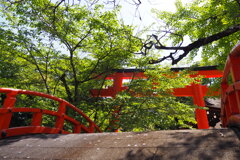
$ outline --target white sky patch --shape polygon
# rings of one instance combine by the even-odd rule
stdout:
[[[150,26],[152,24],[157,22],[158,21],[156,18],[156,16],[150,11],[154,8],[163,11],[168,11],[172,12],[176,11],[175,2],[177,0],[142,0],[142,2],[137,9],[136,6],[131,4],[130,1],[121,1],[122,8],[120,13],[119,18],[123,19],[124,23],[127,25],[132,25],[136,26],[136,28],[135,32],[141,31],[144,27]]]
[[[140,31],[145,27],[152,25],[154,23],[159,23],[160,20],[156,18],[155,14],[150,10],[155,9],[157,9],[161,11],[165,11],[174,12],[176,11],[176,5],[175,7],[176,0],[141,0],[141,3],[137,9],[135,5],[133,5],[133,1],[131,4],[131,0],[123,0],[119,2],[122,7],[119,16],[120,19],[124,19],[123,20],[126,25],[131,25],[136,26],[135,32],[139,32]],[[182,0],[182,3],[185,4],[192,2],[194,0]]]

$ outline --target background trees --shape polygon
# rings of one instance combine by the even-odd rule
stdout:
[[[102,5],[98,5],[103,1],[84,1],[78,3],[61,0],[56,1],[42,0],[5,0],[1,2],[0,44],[1,48],[0,57],[0,81],[1,87],[8,87],[40,91],[60,97],[67,100],[81,109],[100,125],[103,130],[107,130],[113,118],[112,113],[116,106],[120,106],[120,120],[118,125],[125,131],[137,130],[162,129],[185,127],[189,122],[194,123],[194,106],[181,103],[169,94],[173,88],[182,87],[195,81],[185,73],[178,73],[182,76],[177,77],[167,69],[157,65],[154,66],[155,70],[151,70],[147,68],[153,68],[152,63],[156,64],[169,58],[174,65],[189,53],[193,57],[198,54],[197,50],[202,46],[203,64],[223,64],[227,53],[238,38],[238,24],[239,16],[238,1],[215,1],[203,2],[198,0],[187,6],[183,6],[179,0],[177,4],[178,9],[176,13],[159,12],[155,11],[160,19],[166,23],[160,28],[161,32],[154,33],[145,40],[133,36],[133,27],[125,25],[122,21],[117,19],[118,7],[114,5],[113,9],[107,9]],[[97,97],[96,99],[90,96],[89,89],[100,89],[108,84],[104,79],[107,75],[111,74],[113,69],[120,69],[127,67],[131,67],[139,69],[144,69],[149,76],[147,81],[143,79],[133,80],[127,84],[130,89],[117,95],[115,99]],[[151,51],[154,47],[158,50],[172,50],[172,53],[161,58],[151,55]],[[38,103],[31,97],[23,97],[22,102],[30,104]],[[189,45],[183,46],[183,41],[187,36],[191,41]],[[136,97],[131,94],[132,92],[142,94],[151,93],[146,96]],[[137,56],[132,53],[140,52],[146,56]],[[173,46],[167,47],[170,41]],[[172,79],[166,78],[170,74]],[[217,9],[212,12],[215,5]]]
[[[31,77],[25,77],[25,79],[32,79],[36,78],[38,85],[42,85],[46,93],[54,93],[58,92],[58,83],[62,83],[68,100],[72,103],[77,103],[80,92],[84,93],[80,86],[89,81],[99,76],[110,72],[114,68],[120,68],[127,63],[125,61],[133,55],[130,53],[137,51],[138,40],[132,36],[132,28],[119,23],[116,17],[116,11],[103,11],[102,6],[95,6],[94,9],[90,10],[83,6],[75,5],[64,5],[64,0],[54,4],[49,1],[35,0],[31,1],[18,1],[15,3],[8,1],[2,3],[2,14],[5,18],[1,25],[3,33],[0,35],[6,35],[3,39],[2,48],[6,52],[12,51],[10,56],[15,56],[14,62],[27,63],[28,67],[23,67],[22,74],[25,70],[28,74],[38,74]],[[34,68],[35,72],[30,72],[26,70],[30,68]],[[9,32],[9,36],[4,33]]]
[[[209,0],[205,1],[201,0],[195,0],[184,6],[180,0],[176,2],[177,11],[175,13],[167,12],[162,12],[155,9],[154,11],[158,17],[163,23],[156,32],[152,34],[144,44],[141,53],[146,54],[150,49],[154,48],[158,50],[167,50],[169,53],[151,61],[149,63],[159,63],[166,60],[170,60],[175,65],[188,55],[191,59],[201,53],[203,59],[201,63],[203,65],[219,65],[223,67],[227,56],[232,47],[236,44],[239,39],[240,23],[239,25],[240,17],[240,4],[239,0],[233,0],[229,1],[225,0],[221,1],[213,0]]]
[[[109,11],[104,10],[102,6],[96,5],[91,8],[79,5],[69,4],[64,1],[57,1],[55,4],[48,0],[32,0],[27,1],[1,1],[1,16],[3,17],[1,23],[1,44],[1,87],[9,87],[39,91],[58,96],[65,99],[84,110],[88,113],[97,111],[97,106],[93,106],[94,102],[91,98],[89,90],[93,88],[99,88],[103,82],[105,76],[111,73],[113,69],[117,69],[127,65],[127,61],[132,57],[132,53],[138,50],[140,41],[132,35],[132,26],[127,26],[117,20],[117,10]],[[28,100],[33,103],[37,103],[33,100],[24,97],[25,104]],[[103,77],[102,79],[95,79],[100,76]]]

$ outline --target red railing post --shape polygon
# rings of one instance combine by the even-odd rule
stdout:
[[[28,134],[37,133],[49,133],[53,134],[60,133],[71,133],[68,131],[64,130],[64,123],[66,119],[70,123],[74,126],[73,133],[80,133],[82,128],[87,133],[97,132],[101,132],[100,128],[85,114],[79,109],[73,105],[64,100],[50,95],[39,92],[6,88],[0,88],[0,93],[6,94],[6,98],[4,100],[3,107],[0,108],[0,138],[8,137],[12,136]],[[19,94],[30,95],[43,97],[48,99],[53,100],[59,103],[58,112],[45,109],[34,108],[20,107],[14,108],[16,100],[16,96]],[[9,128],[11,123],[12,115],[15,112],[26,112],[33,113],[31,125],[27,126],[22,126]],[[72,109],[79,114],[89,122],[89,128],[88,128],[82,124],[77,120],[65,114],[66,110],[66,106]],[[52,116],[56,117],[55,127],[45,126],[41,126],[43,114]]]
[[[32,121],[31,125],[34,126],[41,126],[42,122],[42,110],[39,111],[41,112],[37,112],[33,114]]]
[[[238,55],[233,56],[233,55],[230,54],[229,57],[230,63],[231,61],[231,66],[230,70],[232,74],[233,83],[234,83],[239,81],[240,81],[240,56]],[[235,87],[234,84],[233,84],[234,90],[234,94],[236,99],[234,100],[236,101],[235,104],[236,106],[234,108],[235,111],[238,110],[237,114],[238,112],[239,114],[240,106],[240,91],[236,90],[235,91]]]
[[[8,109],[8,112],[1,115],[0,118],[0,130],[8,129],[11,122],[12,114],[12,113],[11,109],[14,108],[15,103],[16,101],[16,97],[18,93],[18,90],[14,90],[10,91],[10,92],[6,94],[6,97],[4,101],[3,106],[2,108],[7,109]]]
[[[240,81],[240,73],[239,75],[240,69],[240,55],[231,55],[230,53],[229,57],[229,61],[230,59],[231,66],[230,70],[232,74],[233,82]]]
[[[79,125],[75,125],[74,128],[73,133],[81,133],[81,124],[77,124]]]
[[[94,123],[90,122],[89,127],[89,133],[94,133],[95,127]]]
[[[59,106],[58,111],[57,111],[59,115],[57,117],[55,125],[55,128],[62,130],[64,125],[64,121],[65,119],[64,118],[66,110],[66,104],[63,100],[62,102],[60,102]]]
[[[231,52],[228,57],[224,70],[221,87],[222,89],[222,94],[221,98],[222,102],[221,111],[222,121],[223,127],[240,126],[240,44],[238,44]],[[229,79],[228,79],[230,74],[232,81],[231,83]]]
[[[226,91],[228,87],[228,85],[226,81],[225,79],[225,81],[221,83],[221,121],[223,126],[225,127],[227,122],[227,116],[226,109],[226,105],[228,105],[224,100],[224,99],[226,95]]]

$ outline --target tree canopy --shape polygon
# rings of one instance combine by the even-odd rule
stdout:
[[[0,28],[0,44],[1,48],[0,57],[0,86],[32,90],[48,93],[67,100],[82,110],[104,130],[108,130],[114,118],[112,114],[117,105],[120,122],[117,125],[125,131],[140,131],[152,129],[163,129],[187,127],[195,122],[194,110],[196,106],[183,103],[171,95],[173,88],[181,88],[200,79],[190,77],[188,73],[183,72],[175,73],[159,65],[154,65],[154,71],[151,64],[160,62],[168,58],[177,63],[181,58],[175,58],[176,51],[183,50],[182,58],[191,51],[192,57],[197,54],[197,49],[203,45],[207,45],[203,49],[203,56],[211,55],[215,61],[221,58],[215,51],[220,50],[224,56],[231,46],[236,40],[237,31],[218,41],[211,41],[218,47],[214,48],[206,38],[217,35],[237,26],[238,17],[234,18],[224,14],[220,10],[215,22],[210,8],[217,4],[230,10],[231,7],[236,7],[232,14],[237,14],[236,1],[231,1],[232,6],[228,7],[228,2],[209,1],[209,3],[197,1],[190,5],[185,7],[178,1],[178,11],[174,13],[161,12],[155,11],[160,18],[165,21],[166,26],[162,36],[154,34],[143,44],[141,39],[133,35],[133,26],[124,25],[123,21],[116,18],[120,8],[106,9],[104,5],[100,5],[94,1],[82,3],[76,3],[63,0],[2,0],[0,4],[0,13],[1,17]],[[120,69],[126,67],[131,67],[145,70],[148,79],[133,79],[126,83],[128,90],[119,93],[115,98],[92,97],[89,89],[100,89],[111,85],[111,81],[104,80],[108,75],[113,73],[113,69]],[[156,49],[170,50],[174,51],[169,57],[152,60],[152,56],[143,57],[133,55],[141,50],[147,54],[154,45]],[[28,104],[34,106],[33,104],[44,104],[47,108],[48,102],[37,101],[32,97],[22,97],[20,104]],[[185,36],[189,36],[192,42],[189,46],[197,45],[186,52],[180,44]],[[170,48],[163,45],[162,39],[170,40],[175,47]],[[208,26],[204,21],[204,17],[210,20]],[[200,7],[209,6],[201,11]],[[71,116],[77,116],[73,112]],[[43,123],[49,123],[50,119]],[[218,29],[213,27],[217,25]],[[142,96],[134,96],[137,94]]]
[[[142,47],[142,53],[145,54],[151,49],[162,50],[167,50],[169,54],[163,55],[150,61],[150,63],[159,63],[166,60],[170,60],[172,64],[176,64],[189,55],[192,58],[196,56],[200,53],[202,54],[202,65],[218,65],[223,66],[226,60],[226,58],[232,47],[237,43],[240,38],[239,30],[240,32],[240,4],[239,0],[220,0],[222,1],[214,0],[195,0],[184,5],[180,0],[176,0],[176,12],[163,12],[156,9],[153,10],[157,17],[162,22],[158,30],[149,37]]]
[[[52,90],[56,84],[49,85],[47,80],[61,81],[63,84],[67,93],[69,92],[67,78],[74,83],[75,97],[79,94],[77,88],[85,82],[107,73],[113,68],[119,68],[126,64],[126,60],[132,56],[131,52],[136,52],[138,43],[136,38],[132,36],[132,28],[119,23],[116,18],[116,11],[111,12],[109,11],[103,12],[101,6],[97,6],[92,10],[88,10],[86,7],[77,5],[69,6],[61,6],[59,1],[59,4],[50,3],[50,1],[34,0],[32,1],[24,1],[12,4],[8,2],[3,3],[2,14],[6,19],[1,24],[1,34],[3,37],[2,50],[8,53],[11,49],[11,55],[20,58],[15,61],[22,61],[32,65],[28,68],[36,68],[38,76],[33,76],[39,80],[48,93],[52,93]],[[76,101],[69,93],[67,98],[71,102]]]

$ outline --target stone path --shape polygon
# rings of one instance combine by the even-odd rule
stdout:
[[[210,129],[208,130],[181,130],[159,131],[155,131],[139,133],[126,132],[124,133],[111,133],[89,134],[47,135],[31,135],[8,138],[0,140],[0,159],[12,160],[10,159],[24,160],[28,159],[37,160],[43,159],[48,160],[70,160],[74,159],[85,160],[166,160],[236,160],[240,160],[240,145],[239,140],[234,131],[227,129]]]

